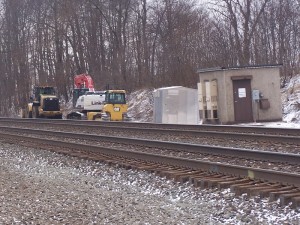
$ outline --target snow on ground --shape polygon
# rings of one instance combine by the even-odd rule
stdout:
[[[131,115],[134,119],[134,121],[141,122],[153,122],[153,106],[154,102],[153,93],[154,89],[142,89],[132,92],[128,97],[128,102],[129,106],[128,111],[130,116]]]
[[[244,125],[262,126],[271,127],[294,128],[300,128],[300,74],[290,79],[286,86],[281,90],[282,96],[283,121],[281,122],[257,123],[241,124]],[[154,89],[142,89],[133,92],[128,96],[129,110],[128,108],[129,113],[134,119],[134,121],[139,122],[153,122],[153,106],[154,102],[153,93]]]
[[[292,77],[290,81],[282,90],[282,97],[283,113],[284,115],[283,120],[289,123],[293,123],[300,124],[300,75],[296,75],[298,76]]]
[[[173,225],[177,224],[200,225],[261,225],[299,225],[300,221],[299,211],[288,206],[280,207],[278,201],[271,202],[266,198],[252,197],[248,198],[246,194],[237,196],[228,189],[198,189],[188,183],[182,184],[175,182],[145,171],[127,170],[119,167],[115,167],[97,162],[63,155],[41,149],[30,148],[0,141],[0,224],[11,224],[15,225],[28,224],[96,224],[107,225],[114,224],[119,225],[128,224],[132,225],[143,224],[151,225],[162,224]]]
[[[283,121],[281,122],[272,122],[258,123],[254,123],[240,124],[238,125],[257,126],[272,127],[281,128],[298,128],[299,130],[300,126],[300,123],[296,123]]]

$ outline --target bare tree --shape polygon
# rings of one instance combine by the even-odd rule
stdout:
[[[33,85],[56,85],[60,96],[66,100],[69,98],[75,74],[87,72],[92,75],[97,89],[103,89],[109,84],[111,88],[123,88],[129,90],[145,87],[159,87],[169,85],[179,85],[195,87],[198,79],[196,69],[219,66],[231,66],[251,64],[283,63],[283,74],[287,79],[300,71],[299,43],[300,33],[299,1],[285,0],[211,0],[215,6],[205,9],[193,0],[85,0],[3,0],[1,4],[0,31],[0,79],[0,115],[9,115],[27,102]]]
[[[219,8],[215,8],[218,16],[223,16],[224,20],[229,22],[230,26],[228,29],[232,29],[233,35],[233,42],[232,44],[235,50],[236,54],[238,54],[237,59],[237,64],[242,65],[249,64],[251,57],[250,50],[251,44],[255,30],[267,5],[271,0],[215,0]]]

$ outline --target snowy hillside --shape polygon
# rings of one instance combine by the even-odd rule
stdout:
[[[281,90],[282,96],[283,123],[276,122],[278,123],[266,123],[263,125],[268,126],[295,127],[300,127],[300,75],[299,75],[292,78],[288,84]],[[144,89],[140,90],[134,92],[130,94],[128,98],[129,108],[129,114],[134,117],[134,121],[141,122],[153,122],[153,89]]]
[[[282,90],[282,101],[283,111],[284,117],[283,115],[283,120],[287,122],[299,123],[300,125],[300,75],[293,77],[287,85]]]
[[[153,94],[154,89],[143,89],[131,93],[128,98],[128,102],[129,106],[128,110],[130,115],[134,118],[134,121],[141,122],[152,122],[153,120],[153,105],[154,101]]]

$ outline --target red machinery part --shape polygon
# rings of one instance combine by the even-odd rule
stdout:
[[[75,88],[81,89],[82,88],[89,88],[90,91],[94,91],[94,83],[90,75],[86,74],[79,74],[74,77],[74,84]]]

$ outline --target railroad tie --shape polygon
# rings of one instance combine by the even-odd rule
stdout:
[[[146,161],[135,160],[134,163],[134,168],[138,170],[145,170],[149,171],[152,168],[156,168],[158,165],[154,163],[144,162]]]
[[[173,170],[175,167],[164,165],[157,164],[153,163],[147,163],[143,165],[139,165],[137,169],[146,170],[157,175],[162,177],[161,172],[167,170]]]
[[[262,187],[255,187],[248,189],[247,193],[249,197],[252,196],[258,196],[258,194],[261,198],[262,197],[261,193],[265,192],[266,193],[278,190],[278,188],[280,188],[283,186],[280,184],[268,184],[267,182],[266,186]]]
[[[204,188],[208,188],[208,183],[210,180],[220,178],[224,176],[225,175],[217,174],[214,175],[212,174],[198,178],[195,178],[194,181],[194,186],[197,187],[201,187],[202,189]]]
[[[163,171],[162,174],[164,176],[168,179],[170,179],[175,178],[173,177],[177,174],[183,174],[188,172],[192,170],[188,169],[185,169],[179,168],[178,169],[166,171]]]
[[[280,198],[279,196],[281,206],[287,205],[288,203],[292,202],[292,198],[296,197],[300,197],[300,189],[298,192],[289,194],[284,194],[280,195]]]
[[[161,177],[164,177],[165,176],[164,173],[170,171],[174,171],[172,170],[177,169],[177,167],[164,165],[160,165],[158,166],[151,171],[152,172],[153,172],[157,175]]]
[[[227,181],[219,182],[217,186],[218,186],[218,189],[223,189],[231,187],[232,185],[239,184],[244,184],[249,182],[251,180],[248,178],[244,178],[242,179],[237,177],[236,179],[231,181]]]
[[[197,178],[200,178],[208,175],[209,173],[208,172],[200,171],[198,171],[200,172],[195,174],[191,176],[190,175],[188,182],[192,184],[194,184],[194,180]]]
[[[299,192],[299,189],[298,188],[294,188],[290,190],[280,191],[270,192],[269,197],[270,201],[273,202],[271,201],[276,201],[279,197],[280,195],[287,194],[295,193]]]
[[[213,176],[212,174],[205,172],[201,172],[203,173],[195,174],[195,175],[190,177],[189,180],[189,182],[195,186],[196,187],[200,187],[201,185],[201,180],[202,180],[209,177]],[[220,176],[219,174],[218,177]]]
[[[94,159],[92,160],[97,161],[105,162],[105,160],[110,159],[112,158],[102,154],[96,154],[98,155],[95,155]]]
[[[299,208],[300,206],[300,197],[293,197],[292,200],[292,207],[297,208]]]
[[[235,191],[236,196],[237,195],[241,195],[245,193],[249,194],[248,193],[248,191],[253,188],[261,188],[266,187],[266,183],[256,182],[258,183],[252,184],[251,184],[243,186],[238,186]]]
[[[146,171],[150,171],[153,170],[159,166],[157,164],[145,163],[144,164],[137,166],[137,169]]]
[[[239,188],[245,187],[246,186],[253,185],[259,182],[251,180],[250,180],[246,183],[234,184],[230,186],[230,189],[231,191],[236,193],[236,190]]]
[[[119,162],[115,165],[119,168],[123,168],[129,170],[130,169],[134,169],[134,166],[129,162]]]
[[[188,181],[189,177],[195,174],[199,173],[199,171],[195,171],[190,169],[186,169],[188,170],[180,172],[175,172],[171,174],[171,176],[174,180],[176,182],[185,183],[181,181],[184,181],[182,180]]]
[[[218,187],[218,185],[219,183],[224,181],[225,179],[228,183],[230,181],[234,181],[238,179],[236,177],[228,176],[223,176],[223,177],[210,180],[209,182],[208,180],[208,186],[209,188]]]
[[[178,174],[174,175],[174,180],[177,182],[179,182],[183,184],[183,183],[188,182],[191,177],[195,175],[198,175],[203,172],[198,171],[194,171],[192,170],[186,173]]]
[[[110,166],[113,165],[115,165],[119,162],[113,159],[108,159],[110,158],[106,159],[105,158],[105,163]]]
[[[269,197],[269,195],[271,192],[282,191],[291,190],[295,188],[292,186],[284,186],[282,187],[276,188],[269,190],[270,189],[262,190],[259,192],[259,196],[262,198]]]
[[[122,168],[129,169],[137,169],[139,164],[141,164],[135,160],[128,159],[123,162],[118,163],[118,165],[122,167]]]

